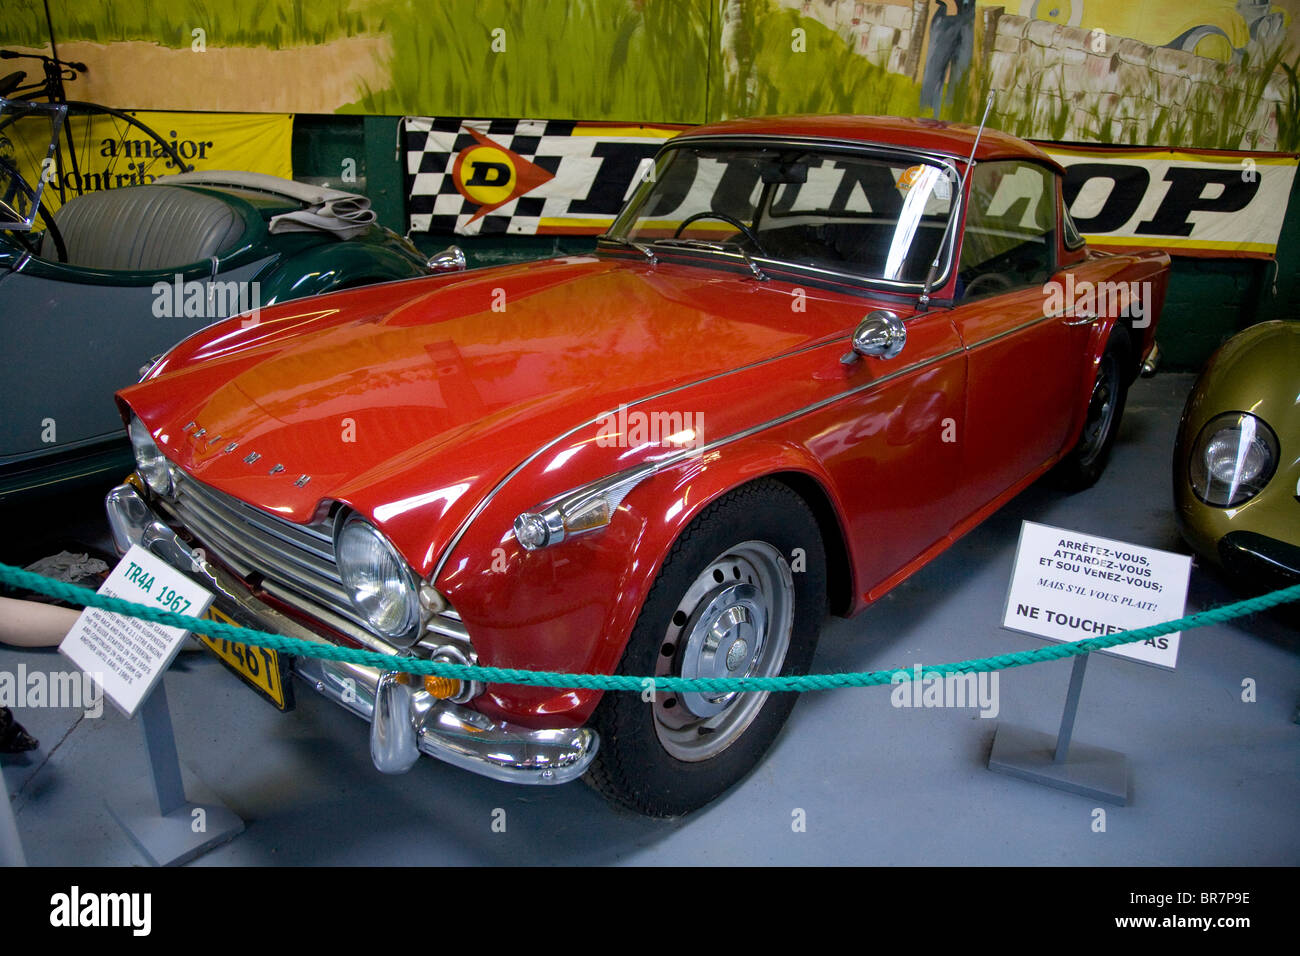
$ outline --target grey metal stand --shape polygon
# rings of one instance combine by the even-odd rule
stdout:
[[[26,866],[26,861],[3,776],[3,772],[0,768],[0,866]]]
[[[1124,753],[1072,742],[1074,724],[1089,654],[1075,655],[1061,724],[1056,737],[1030,729],[1002,723],[996,730],[988,766],[991,770],[1120,806],[1127,805],[1128,779],[1127,759]]]
[[[202,803],[189,802],[186,797],[164,685],[161,680],[141,706],[139,714],[151,771],[152,795],[125,802],[106,801],[110,811],[145,856],[156,866],[180,865],[243,832],[244,823],[237,815],[215,800]]]

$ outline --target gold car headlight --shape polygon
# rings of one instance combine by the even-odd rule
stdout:
[[[1271,428],[1261,419],[1248,413],[1234,412],[1217,416],[1204,426],[1192,448],[1188,466],[1190,484],[1197,497],[1208,505],[1224,508],[1237,506],[1250,500],[1262,491],[1274,474],[1279,459],[1279,443]]]

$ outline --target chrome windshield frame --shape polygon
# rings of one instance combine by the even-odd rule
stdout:
[[[881,159],[909,159],[937,166],[950,175],[954,194],[941,248],[942,268],[930,286],[930,291],[944,288],[950,282],[955,265],[959,226],[963,219],[966,201],[966,179],[958,169],[959,157],[919,148],[807,137],[748,135],[741,136],[716,134],[695,136],[686,134],[668,141],[655,156],[656,168],[669,151],[685,146],[706,145],[731,146],[738,149],[786,147],[858,155]],[[677,254],[714,257],[740,266],[749,271],[751,261],[780,271],[824,278],[840,283],[861,284],[898,292],[920,294],[926,291],[926,281],[891,280],[862,273],[800,263],[785,259],[757,254],[743,255],[725,250],[683,249],[662,246],[654,248],[656,253],[669,258]],[[617,233],[629,211],[641,196],[642,190],[638,189],[627,201],[601,241],[617,244],[628,238]],[[647,180],[643,188],[652,185]]]

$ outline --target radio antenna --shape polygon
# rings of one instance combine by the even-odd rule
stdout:
[[[941,257],[950,240],[956,213],[959,204],[955,196],[950,209],[948,221],[925,281],[922,293],[918,302],[920,311],[926,311],[929,305],[931,289],[937,276]],[[986,102],[985,109],[964,171],[959,182],[958,197],[965,195],[965,188],[979,143],[995,98],[996,90],[990,89]]]
[[[967,178],[973,165],[975,155],[990,112],[996,95],[996,90],[991,89],[988,96],[985,109],[973,143],[971,152],[967,162],[966,168],[963,178],[963,186],[965,178]]]

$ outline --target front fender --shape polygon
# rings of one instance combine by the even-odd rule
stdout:
[[[818,483],[836,513],[836,522],[842,529],[841,510],[827,475],[805,448],[759,438],[690,459],[643,482],[626,497],[608,527],[529,553],[515,541],[511,528],[515,514],[502,507],[488,507],[465,534],[436,583],[463,619],[482,663],[494,666],[586,673],[611,673],[616,668],[647,596],[675,541],[695,517],[726,492],[768,475],[793,474]],[[491,685],[474,704],[487,715],[530,726],[579,726],[587,721],[602,693],[594,691]]]

